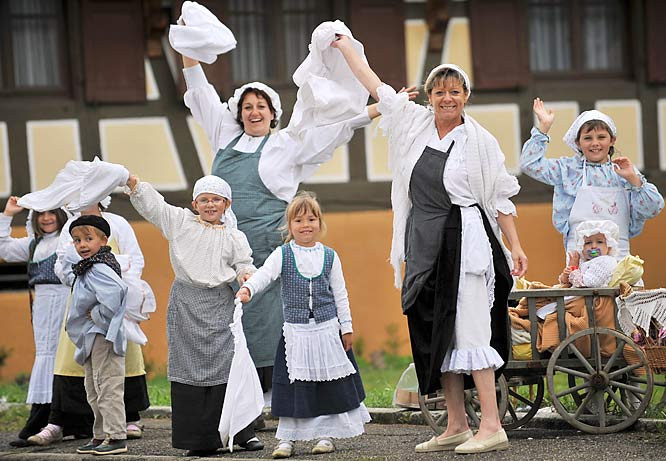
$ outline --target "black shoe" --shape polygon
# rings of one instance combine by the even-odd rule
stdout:
[[[206,457],[215,455],[217,453],[217,449],[210,449],[206,450],[188,450],[186,454],[187,457]]]
[[[122,453],[126,453],[127,451],[126,439],[107,439],[102,443],[94,448],[92,452],[93,455],[110,455]]]
[[[243,448],[247,451],[257,451],[262,450],[264,449],[264,445],[259,439],[255,437],[245,442],[237,444],[242,448]]]
[[[76,449],[77,453],[82,454],[89,454],[93,453],[96,448],[104,442],[104,439],[95,439],[93,438],[86,444]]]
[[[12,447],[17,448],[21,448],[29,446],[29,444],[26,439],[18,438],[17,439],[10,441],[9,444]]]

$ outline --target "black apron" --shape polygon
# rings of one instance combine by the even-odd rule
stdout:
[[[452,203],[443,183],[443,176],[446,162],[453,146],[453,141],[447,151],[443,152],[427,146],[413,169],[410,180],[409,193],[412,204],[406,227],[405,240],[405,255],[406,263],[402,294],[403,313],[407,316],[413,357],[421,394],[435,393],[440,388],[441,366],[445,356],[451,347],[454,335],[461,259],[461,236],[462,222],[460,208]],[[494,234],[483,210],[481,213],[485,229],[491,244],[495,278],[495,301],[491,311],[491,343],[505,362],[508,358],[507,330],[508,326],[508,312],[507,301],[512,282],[508,266],[501,247]],[[471,376],[465,375],[465,388],[473,387]],[[495,375],[500,376],[502,369],[497,369]]]

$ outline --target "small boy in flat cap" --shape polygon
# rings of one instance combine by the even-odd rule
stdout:
[[[127,344],[123,323],[128,286],[122,281],[120,266],[107,243],[110,232],[110,225],[102,216],[84,215],[72,222],[69,229],[76,251],[83,259],[72,266],[75,277],[66,329],[69,336],[76,347],[75,360],[85,369],[85,386],[88,402],[94,413],[93,438],[89,443],[77,449],[77,453],[103,455],[127,452],[124,399],[125,356]]]

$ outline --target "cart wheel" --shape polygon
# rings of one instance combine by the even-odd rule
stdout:
[[[508,379],[508,390],[507,413],[503,421],[503,427],[508,430],[516,429],[524,425],[532,419],[539,409],[543,400],[545,384],[542,377],[527,377],[518,376]]]
[[[448,415],[446,408],[446,400],[442,390],[438,390],[437,394],[421,395],[419,391],[419,405],[425,420],[437,435],[443,433],[446,428]],[[478,427],[480,420],[480,405],[475,388],[465,391],[464,402],[466,412],[471,426]],[[507,401],[508,389],[506,380],[503,375],[499,377],[496,383],[496,393],[500,420],[504,419],[507,409]]]
[[[642,350],[627,336],[617,331],[606,328],[589,328],[568,337],[555,349],[549,361],[547,369],[547,385],[553,403],[558,413],[575,428],[590,433],[613,433],[631,426],[644,412],[650,401],[653,389],[653,378]],[[609,335],[614,337],[617,347],[609,359],[601,359],[599,335]],[[592,350],[596,350],[595,357],[586,358],[575,345],[575,341],[586,336],[589,338]],[[555,390],[554,376],[557,371],[567,375],[568,388],[561,390]],[[623,350],[626,346],[633,349],[640,362],[629,365],[624,361]],[[642,368],[646,373],[642,376],[637,376],[634,371]]]

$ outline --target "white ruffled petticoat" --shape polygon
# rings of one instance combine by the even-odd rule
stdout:
[[[340,325],[338,319],[335,318],[318,324],[312,318],[308,324],[302,324],[284,323],[283,330],[285,341],[285,356],[289,378],[292,383],[297,380],[304,381],[330,381],[348,376],[357,372],[356,371],[346,354],[340,338]]]
[[[349,438],[359,436],[364,433],[364,424],[371,421],[371,416],[362,402],[359,407],[344,413],[320,416],[311,418],[302,418],[280,417],[277,431],[275,436],[278,440],[307,441],[325,437],[330,438]]]

